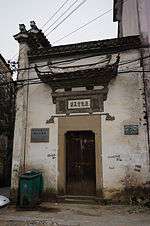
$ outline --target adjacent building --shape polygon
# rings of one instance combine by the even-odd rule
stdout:
[[[13,140],[14,120],[14,102],[15,100],[14,95],[15,95],[14,91],[14,87],[12,77],[12,72],[9,66],[1,54],[0,55],[0,187],[6,186],[10,186],[11,178],[11,168],[12,156]]]
[[[12,170],[12,195],[16,196],[18,187],[18,179],[20,174],[26,171],[34,169],[42,171],[44,179],[44,192],[47,195],[52,193],[72,195],[94,195],[99,197],[110,198],[121,197],[124,190],[131,187],[136,188],[143,188],[149,179],[149,152],[147,130],[146,107],[143,77],[139,50],[142,46],[141,40],[139,35],[132,35],[125,37],[120,37],[115,39],[101,40],[57,46],[52,46],[42,32],[36,25],[33,20],[31,23],[31,29],[27,30],[24,24],[20,24],[20,32],[13,37],[19,42],[20,49],[19,53],[18,88],[16,99],[16,112]],[[134,72],[137,67],[139,71]]]
[[[149,149],[150,147],[150,75],[150,48],[149,50],[150,42],[150,16],[149,12],[150,8],[150,1],[148,0],[135,0],[129,1],[131,0],[124,1],[118,0],[114,0],[114,21],[118,21],[118,37],[126,37],[132,35],[139,35],[141,40],[142,46],[139,50],[141,60],[141,64],[143,72],[143,79],[145,92],[146,108],[146,114],[145,116],[147,120],[148,135]],[[139,67],[135,69],[139,70]]]

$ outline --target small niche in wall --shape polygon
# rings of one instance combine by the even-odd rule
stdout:
[[[49,128],[32,128],[31,131],[31,141],[32,143],[45,142],[49,142]]]
[[[124,125],[124,135],[138,135],[139,133],[139,126],[137,125]]]

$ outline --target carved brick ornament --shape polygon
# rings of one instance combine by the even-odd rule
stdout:
[[[61,114],[80,113],[86,113],[99,112],[103,111],[103,102],[105,98],[105,93],[102,91],[79,91],[77,92],[68,92],[68,94],[67,96],[67,92],[61,93],[57,93],[52,94],[56,104],[56,114]]]

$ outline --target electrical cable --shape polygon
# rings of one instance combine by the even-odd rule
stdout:
[[[67,3],[67,2],[71,0],[66,0],[54,14],[47,20],[45,24],[43,24],[41,28],[45,27],[58,13]],[[10,60],[14,59],[18,54],[17,52],[16,54],[11,57]],[[21,50],[20,49],[20,51],[21,51]]]
[[[77,0],[71,4],[58,18],[43,32],[47,32],[55,23],[69,11],[76,3],[77,2],[80,0]]]
[[[75,31],[76,30],[73,31],[70,33],[64,36],[60,39],[55,41],[53,44],[67,37],[68,36],[69,36],[77,31]],[[16,53],[11,59],[11,60],[16,56],[18,55]],[[128,0],[123,1],[123,0],[121,1],[124,3],[128,1]],[[82,28],[80,27],[76,29],[78,31],[79,30]],[[106,12],[105,12],[104,16],[105,15],[109,10]],[[87,26],[85,23],[83,26]],[[67,0],[66,3],[69,1],[70,0]],[[111,11],[112,11],[112,7],[110,10]],[[91,21],[88,22],[93,23]],[[49,20],[51,20],[50,18]],[[96,19],[96,18],[95,17],[95,19]],[[43,26],[44,26],[44,25],[43,24]]]
[[[50,66],[52,68],[60,68],[64,69],[64,67],[60,67],[59,65],[59,67],[55,66],[53,66],[54,64],[63,63],[67,62],[67,59],[66,61],[62,61],[54,62],[52,65],[52,63],[40,65],[37,66],[36,64],[37,68],[42,68],[48,66]],[[118,66],[126,65],[137,61],[141,60],[141,58],[136,58],[136,59],[128,61],[121,63],[118,64]],[[31,66],[31,67],[24,68],[20,68],[15,71],[23,71],[33,69],[35,68],[35,66]],[[74,61],[79,61],[79,60],[93,57],[97,56],[101,56],[99,55],[91,55],[87,57],[78,58]],[[150,58],[150,55],[146,56],[142,59],[145,59]],[[86,64],[83,66],[90,66],[90,64]],[[71,65],[70,67],[72,67]]]
[[[29,82],[30,81],[34,83],[35,81],[36,83],[36,79],[37,80],[41,81],[40,80],[39,78],[33,78],[29,79],[21,79],[16,81],[4,82],[0,83],[0,87],[8,85],[12,84],[10,83],[17,84],[25,82]],[[118,74],[133,73],[143,73],[143,70],[132,70],[132,67],[131,70],[122,70],[118,71]],[[150,71],[150,70],[144,70],[145,73],[149,73]],[[41,83],[44,83],[42,80]],[[26,83],[29,84],[30,86],[30,83]]]
[[[83,0],[79,5],[66,16],[63,20],[59,23],[51,30],[49,30],[51,31],[46,34],[47,36],[51,33],[56,29],[63,23],[76,11],[88,0]]]
[[[46,24],[45,22],[42,26],[42,28],[46,26],[58,13],[67,3],[67,2],[71,0],[67,0],[65,1],[64,2],[58,9],[46,22]]]
[[[43,28],[53,17],[54,19],[54,17],[60,10],[61,9],[65,6],[64,5],[70,0],[66,0],[63,4],[56,12],[42,27]],[[67,17],[63,19],[64,20],[59,23],[62,24],[73,12],[74,14],[74,10],[75,11],[83,4],[85,4],[83,3],[87,1],[88,0],[84,0],[84,1],[80,3],[77,7],[77,8],[74,9]],[[65,12],[65,13],[60,16],[59,19],[64,15],[65,15],[68,10],[73,7],[74,4],[78,1],[80,0],[76,0]],[[11,56],[10,60],[15,59],[13,58],[19,54],[17,53],[12,57]],[[48,31],[51,26],[47,28],[44,32]],[[59,25],[58,23],[57,28]],[[51,24],[54,25],[54,24],[55,23]],[[19,50],[22,51],[22,50],[23,49]]]
[[[68,37],[78,31],[92,23],[103,16],[111,12],[113,10],[111,9],[108,10],[102,14],[91,20],[80,27],[74,30],[66,35],[59,39],[52,43],[55,44],[57,42],[58,42]]]
[[[57,42],[58,42],[66,38],[71,35],[80,30],[86,26],[87,26],[95,21],[101,17],[102,16],[99,16],[90,21],[78,28],[74,30],[66,35],[52,43],[55,44]],[[113,9],[113,8],[109,9],[108,11],[104,12],[104,15],[107,13],[111,12]],[[122,3],[124,3],[128,1],[129,0],[124,0],[126,1],[122,0]]]

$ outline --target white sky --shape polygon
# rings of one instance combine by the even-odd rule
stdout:
[[[35,20],[37,25],[40,30],[43,25],[56,11],[62,4],[65,0],[7,0],[0,0],[0,27],[1,31],[0,40],[0,53],[7,59],[5,60],[9,59],[13,56],[18,52],[18,43],[14,40],[13,35],[19,32],[19,24],[24,23],[29,30],[29,24],[31,20]],[[81,26],[112,8],[113,8],[113,0],[87,0],[81,7],[70,16],[67,20],[48,36],[49,41],[53,45],[54,42],[60,38]],[[113,11],[112,11],[95,21],[95,22],[84,28],[58,43],[55,43],[55,45],[65,44],[88,41],[93,40],[100,40],[109,38],[113,38],[117,36],[117,23],[113,23]],[[52,20],[42,29],[43,31],[51,25],[75,0],[69,0],[67,4],[53,20]],[[72,11],[75,7],[84,0],[79,0],[74,6],[68,13]],[[60,19],[55,25],[61,21]],[[62,19],[67,15],[66,14]]]

